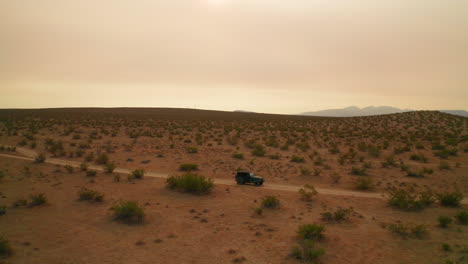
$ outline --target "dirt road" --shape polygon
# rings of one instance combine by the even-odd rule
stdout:
[[[361,192],[338,189],[320,188],[316,188],[317,192],[320,194],[342,196],[361,197],[365,198],[384,199],[383,193],[369,192]],[[34,161],[34,157],[38,156],[38,153],[29,149],[18,147],[16,149],[16,153],[22,155],[22,156],[7,154],[0,154],[0,157],[2,157]],[[271,189],[272,190],[298,192],[301,186],[274,184],[264,184],[261,188]],[[64,166],[69,165],[76,168],[80,166],[80,162],[51,158],[47,158],[45,162],[47,163]],[[219,179],[214,178],[214,183],[224,185],[236,185],[235,180]],[[145,177],[162,178],[167,178],[168,174],[153,172],[145,172]],[[123,168],[116,168],[113,172],[130,175],[131,174],[131,170]],[[89,168],[99,171],[104,171],[103,166],[89,165]],[[462,202],[462,204],[468,204],[468,198],[465,198]]]

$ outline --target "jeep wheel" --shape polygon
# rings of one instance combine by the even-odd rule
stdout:
[[[255,185],[258,186],[262,185],[262,182],[257,181],[256,183],[255,181]]]
[[[237,178],[239,179],[236,179],[237,184],[241,185],[245,183],[244,182],[242,178]]]

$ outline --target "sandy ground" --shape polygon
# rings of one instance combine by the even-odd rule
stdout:
[[[15,254],[8,259],[0,259],[0,263],[268,263],[299,263],[287,256],[297,241],[296,230],[300,224],[317,222],[326,225],[325,239],[317,244],[326,251],[319,263],[444,263],[448,260],[468,259],[467,226],[454,224],[445,229],[436,226],[438,216],[453,216],[465,208],[444,208],[436,204],[419,212],[405,212],[389,207],[380,194],[392,186],[449,191],[458,190],[468,197],[468,119],[434,112],[417,112],[373,117],[351,118],[322,118],[165,109],[46,109],[42,110],[0,110],[0,146],[17,146],[17,152],[0,151],[0,169],[6,173],[0,181],[0,206],[7,206],[7,214],[0,216],[0,233],[10,240]],[[197,196],[171,191],[165,188],[165,176],[180,174],[179,165],[191,162],[199,166],[198,173],[215,179],[216,187],[210,195]],[[110,207],[120,200],[135,200],[145,208],[145,222],[140,225],[126,225],[112,220]],[[398,223],[425,224],[430,232],[424,239],[403,238],[390,232],[385,224]],[[259,188],[234,184],[233,176],[237,169],[252,171],[266,179],[265,186]],[[342,223],[323,222],[319,214],[339,208],[354,208],[355,213],[349,220]],[[77,201],[77,191],[83,186],[106,194],[103,203],[90,203]],[[113,176],[102,172],[102,165],[95,164],[95,158],[104,152],[118,168],[114,174],[122,173],[120,182],[114,182]],[[11,206],[16,200],[45,192],[48,204],[32,208]],[[280,210],[264,210],[263,216],[253,216],[264,195],[278,196],[281,202]],[[355,181],[361,177],[350,173],[353,167],[365,170],[374,187],[367,191],[356,190]],[[69,174],[62,165],[71,164],[77,166],[84,162],[100,170],[94,180],[77,170]],[[313,184],[321,193],[311,202],[301,201],[297,189],[305,184]],[[129,182],[124,174],[135,169],[143,169],[149,174],[144,179]],[[424,168],[434,171],[422,177],[408,177],[401,164],[418,173]],[[30,158],[18,159],[19,155],[33,157],[41,152],[46,153],[48,163],[36,164]],[[444,158],[436,155],[440,148],[457,153]],[[385,168],[380,165],[390,157],[394,158],[396,166]],[[254,149],[259,146],[265,151],[263,156],[254,155]],[[443,242],[453,247],[451,252],[441,250]],[[242,159],[233,158],[234,153],[244,154]],[[291,162],[294,156],[304,159],[299,162]],[[424,157],[425,161],[413,159],[415,155]],[[440,169],[441,163],[449,169]],[[93,159],[85,161],[92,153]]]
[[[60,166],[41,164],[1,157],[0,164],[8,172],[1,184],[1,204],[10,205],[17,200],[36,193],[45,193],[48,198],[48,204],[33,208],[8,208],[7,214],[0,216],[1,231],[11,240],[15,254],[2,262],[7,263],[231,263],[237,258],[245,257],[244,263],[298,263],[287,257],[291,248],[295,243],[295,231],[301,223],[321,222],[319,213],[340,207],[353,207],[356,213],[345,223],[326,224],[325,240],[319,243],[326,251],[321,263],[441,263],[444,259],[458,257],[457,253],[444,253],[441,249],[441,243],[465,246],[467,226],[455,225],[447,229],[435,227],[438,215],[454,215],[459,209],[442,208],[435,206],[420,212],[403,212],[390,208],[380,199],[319,195],[310,204],[300,200],[298,193],[271,190],[246,186],[217,186],[211,195],[197,196],[171,191],[165,188],[163,179],[146,178],[133,184],[125,181],[114,183],[112,175],[101,173],[92,181],[81,172],[68,173]],[[128,225],[112,221],[109,209],[117,200],[135,200],[145,207],[146,218],[142,225]],[[403,239],[382,228],[382,223],[393,223],[398,221],[409,223],[423,223],[429,225],[430,237],[423,239]],[[77,201],[77,192],[82,186],[105,193],[105,202],[93,204]],[[266,195],[274,195],[280,198],[281,209],[265,210],[263,216],[254,216],[253,208],[258,207],[261,198]],[[25,167],[29,167],[30,173],[23,172]],[[230,254],[231,248],[235,253]]]

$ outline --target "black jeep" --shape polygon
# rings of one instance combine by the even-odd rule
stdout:
[[[241,184],[240,185],[248,183],[252,183],[258,186],[262,185],[264,181],[263,178],[256,176],[253,173],[249,172],[237,172],[235,176],[235,177],[237,184]]]

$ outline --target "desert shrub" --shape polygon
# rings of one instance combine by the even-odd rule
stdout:
[[[142,222],[145,215],[144,212],[143,208],[139,206],[137,202],[133,201],[120,201],[110,209],[113,211],[113,218],[116,220],[124,222],[131,224],[132,223],[140,223]]]
[[[440,170],[450,170],[450,166],[448,162],[440,162],[439,167]]]
[[[318,193],[314,187],[314,186],[307,184],[305,186],[299,190],[299,192],[301,196],[301,200],[308,201],[310,201],[311,200],[313,196],[317,195]]]
[[[47,201],[47,197],[42,193],[38,193],[40,194],[35,194],[30,196],[31,201],[29,202],[29,206],[34,207],[34,206],[38,206],[46,203]]]
[[[69,173],[73,173],[74,169],[73,167],[69,165],[65,165],[64,167],[67,171]]]
[[[409,237],[417,238],[421,239],[429,234],[429,232],[426,225],[420,224],[406,224],[399,223],[395,224],[390,224],[388,225],[388,229],[393,233],[397,234],[405,238],[411,238]]]
[[[82,188],[78,193],[79,200],[85,201],[102,202],[104,197],[104,194],[101,193],[96,191],[85,188]]]
[[[6,214],[7,207],[5,206],[0,206],[0,215],[2,215]]]
[[[291,257],[306,263],[315,263],[318,259],[320,256],[324,255],[325,251],[321,248],[317,248],[314,241],[308,240],[302,240],[304,241],[300,241],[299,246],[297,246],[293,247],[290,255]]]
[[[463,199],[463,194],[460,192],[454,191],[456,192],[443,192],[437,193],[437,195],[436,196],[442,206],[451,207],[456,207],[460,206],[460,203]]]
[[[4,258],[7,257],[11,256],[13,252],[12,248],[9,241],[3,236],[0,236],[0,257]]]
[[[95,177],[97,175],[97,171],[96,170],[92,170],[90,169],[86,171],[86,175],[89,177]]]
[[[445,251],[452,251],[452,249],[450,245],[446,243],[443,243],[442,246],[442,250]]]
[[[104,165],[104,169],[106,173],[113,173],[114,169],[115,171],[116,166],[113,162],[109,162]]]
[[[367,177],[357,177],[354,181],[355,187],[356,189],[361,190],[369,190],[373,188],[374,186],[372,179],[373,178]]]
[[[179,166],[179,170],[182,171],[193,171],[198,170],[198,165],[196,164],[182,164]]]
[[[404,210],[419,210],[424,208],[434,203],[435,199],[434,194],[429,190],[422,192],[417,192],[413,190],[401,188],[392,188],[387,191],[388,201],[389,205]]]
[[[452,218],[447,216],[439,216],[438,220],[439,224],[439,226],[444,228],[448,227],[448,225],[452,222]]]
[[[46,157],[44,153],[42,153],[38,154],[35,158],[35,162],[40,163],[41,163],[45,162],[46,158]]]
[[[387,157],[382,163],[381,162],[383,168],[396,167],[398,166],[395,161],[394,157],[392,156]]]
[[[14,208],[15,207],[27,206],[28,202],[26,199],[20,199],[16,200],[13,204]]]
[[[264,147],[260,145],[256,145],[254,149],[253,149],[251,153],[253,156],[264,157],[266,153],[266,151],[264,149]]]
[[[352,167],[351,170],[351,174],[355,175],[364,176],[366,175],[366,170],[367,169],[363,168]]]
[[[468,223],[468,211],[464,210],[466,211],[461,211],[455,215],[455,219],[456,218],[458,223],[463,225],[467,225]]]
[[[198,153],[198,149],[195,147],[188,147],[187,149],[187,153],[192,154]]]
[[[279,199],[277,197],[273,196],[266,196],[262,198],[262,207],[264,208],[275,209],[279,207],[280,203]]]
[[[133,173],[131,174],[133,178],[140,179],[142,179],[144,176],[144,170],[140,169],[137,169],[131,172]]]
[[[259,215],[259,216],[263,214],[263,208],[259,207],[257,208],[255,208],[254,211],[255,215]]]
[[[85,163],[81,163],[80,166],[80,170],[83,171],[87,171],[88,169],[88,165]]]
[[[232,157],[236,159],[244,159],[244,155],[241,153],[235,153],[231,155],[233,156]]]
[[[313,223],[314,224],[306,224],[300,225],[297,231],[298,236],[302,239],[313,240],[319,240],[323,238],[323,233],[325,229],[326,228],[322,225]]]
[[[107,164],[109,162],[109,158],[107,154],[106,153],[102,153],[95,159],[95,163],[98,164]]]
[[[291,160],[290,160],[291,162],[300,163],[304,163],[304,158],[302,157],[296,156],[292,156]]]
[[[331,178],[333,182],[334,183],[336,184],[340,182],[341,178],[341,176],[337,173],[333,173],[331,176]]]
[[[340,222],[348,219],[350,214],[353,212],[352,208],[344,209],[346,208],[338,208],[337,210],[333,212],[331,211],[322,213],[321,216],[322,216],[322,220],[327,221],[333,221]]]
[[[301,167],[300,169],[302,177],[303,176],[310,176],[311,172],[310,169],[309,169],[305,167]]]
[[[213,180],[208,178],[204,176],[193,173],[187,173],[180,176],[170,176],[166,181],[167,186],[171,189],[175,189],[180,191],[198,194],[204,194],[209,193],[212,188],[214,187]]]

